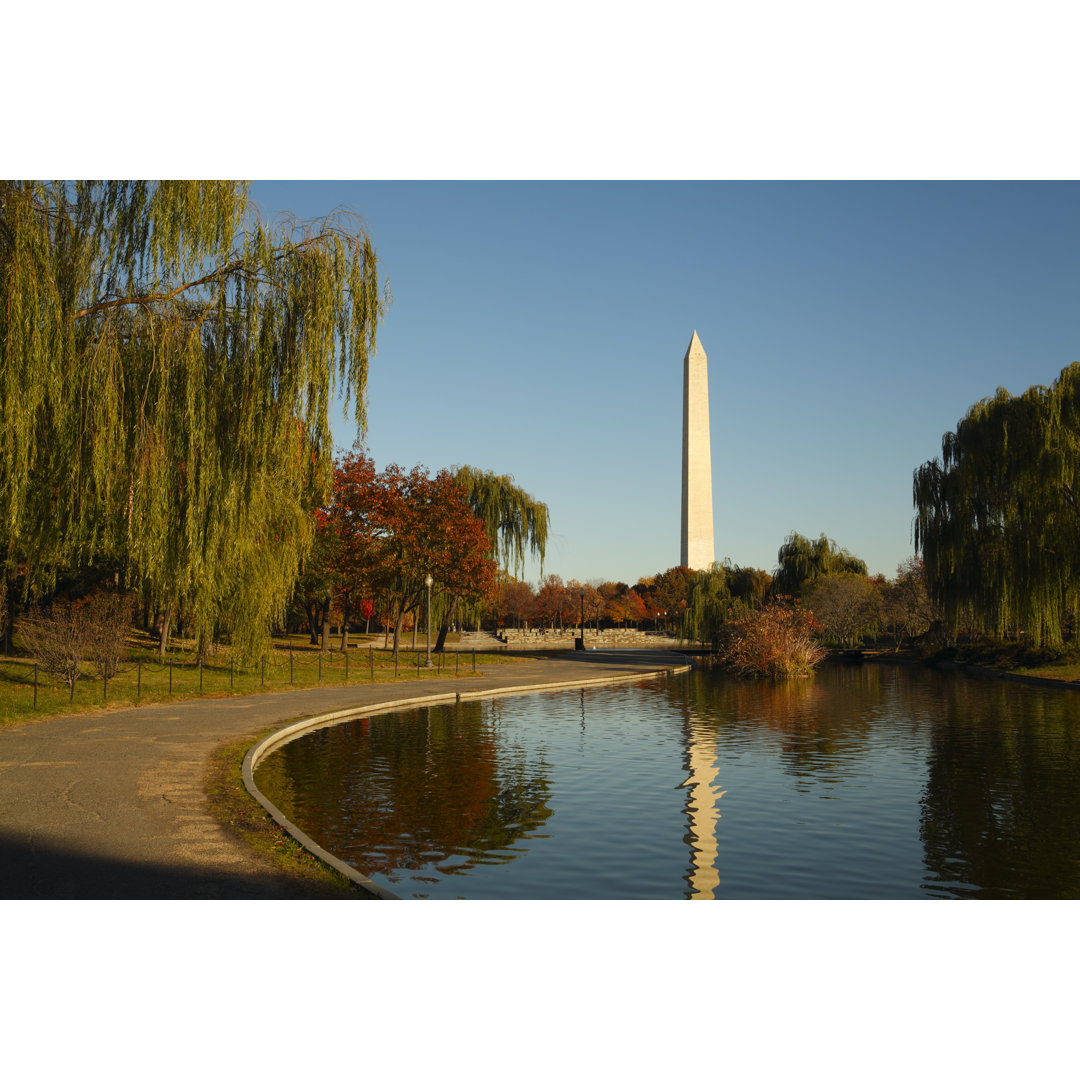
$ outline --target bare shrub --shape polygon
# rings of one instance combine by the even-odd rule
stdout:
[[[864,575],[853,573],[835,573],[820,576],[804,593],[805,604],[821,624],[826,635],[837,644],[855,648],[879,615],[874,587],[870,580]]]
[[[75,682],[84,675],[83,664],[90,664],[100,678],[112,678],[117,674],[126,651],[126,639],[132,616],[132,600],[115,593],[97,593],[81,601],[55,601],[48,610],[37,609],[20,620],[20,630],[25,646],[44,670],[61,678],[73,693]]]
[[[86,638],[86,656],[97,672],[99,678],[113,678],[120,669],[121,662],[125,659],[127,647],[126,641],[133,617],[133,597],[108,592],[93,594],[80,607],[80,615],[83,621]]]
[[[20,619],[19,628],[24,645],[43,670],[62,679],[73,692],[75,682],[83,674],[82,664],[86,657],[86,640],[83,622],[74,603],[54,603],[49,610],[36,609]]]

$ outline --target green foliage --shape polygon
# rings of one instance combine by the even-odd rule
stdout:
[[[821,575],[843,573],[867,574],[866,563],[840,547],[823,533],[815,542],[793,531],[779,549],[777,558],[779,566],[773,578],[773,595],[798,597],[805,587]]]
[[[49,594],[61,569],[107,564],[156,597],[167,613],[182,601],[202,642],[224,627],[250,660],[265,647],[268,625],[282,615],[299,564],[311,541],[311,511],[326,498],[330,474],[329,402],[335,389],[343,391],[363,432],[368,365],[388,293],[380,286],[376,254],[360,222],[338,215],[316,223],[263,223],[248,202],[246,185],[227,182],[49,182],[0,181],[0,556],[9,574],[18,572],[23,598]]]
[[[946,622],[953,634],[966,623],[974,630],[1002,638],[1010,629],[1022,632],[1037,645],[1060,643],[1067,620],[1080,614],[1080,490],[1080,364],[1071,364],[1049,389],[1036,385],[1017,397],[1000,388],[995,396],[974,404],[954,431],[943,436],[942,457],[925,463],[914,473],[915,542],[924,559],[931,598],[942,605]]]
[[[709,641],[715,649],[719,641],[723,628],[733,614],[733,602],[729,582],[730,572],[726,564],[714,563],[707,569],[698,571],[690,583],[686,606],[681,616],[679,627],[680,637],[686,641]]]
[[[520,573],[523,568],[526,550],[538,557],[542,567],[549,530],[549,514],[547,505],[535,499],[514,483],[514,477],[476,469],[469,466],[460,466],[451,471],[455,480],[465,492],[476,516],[481,520],[491,543],[491,553],[503,569]]]
[[[761,607],[771,582],[770,576],[765,572],[749,567],[740,567],[726,560],[694,573],[682,567],[656,578],[657,584],[664,576],[685,582],[686,596],[679,618],[679,634],[684,641],[706,641],[717,647],[728,623],[747,611]],[[676,571],[688,575],[684,579]]]

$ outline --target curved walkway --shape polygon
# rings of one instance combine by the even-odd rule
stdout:
[[[0,729],[0,899],[325,899],[327,892],[285,873],[211,817],[203,784],[214,748],[305,717],[421,698],[513,692],[654,674],[686,662],[670,652],[595,652],[559,654],[479,669],[476,675],[425,678],[422,683],[367,684],[277,692],[243,697],[201,699],[48,719]]]

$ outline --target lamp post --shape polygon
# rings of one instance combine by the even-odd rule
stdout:
[[[426,624],[427,648],[425,668],[429,668],[433,667],[431,659],[431,623],[430,619],[431,611],[431,587],[433,583],[433,579],[430,573],[426,575],[425,582],[427,593],[427,601]]]

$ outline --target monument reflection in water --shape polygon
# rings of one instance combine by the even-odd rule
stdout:
[[[778,684],[741,682],[705,672],[630,685],[489,700],[377,717],[325,729],[288,744],[265,760],[256,777],[265,794],[318,842],[402,897],[557,898],[1076,898],[1080,889],[1080,695],[888,665],[823,669],[813,679]]]

